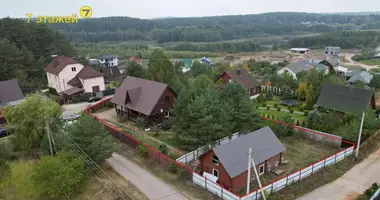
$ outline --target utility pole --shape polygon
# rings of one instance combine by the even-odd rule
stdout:
[[[49,142],[49,145],[52,158],[54,155],[52,145],[51,137],[50,132],[50,128],[48,120],[46,120],[46,130]]]
[[[249,159],[248,163],[249,162],[248,166],[247,189],[247,194],[249,193],[250,179],[251,179],[250,174],[251,168],[252,168],[250,163],[252,163],[252,164],[255,174],[257,180],[261,193],[263,199],[266,200],[265,193],[264,195],[264,190],[262,189],[262,185],[260,179],[260,178],[257,171],[255,162],[254,161],[252,154],[252,151],[250,147],[249,149]]]
[[[363,112],[361,121],[359,133],[357,145],[356,152],[356,158],[358,158],[360,143],[361,142],[362,130],[365,116],[365,112]]]

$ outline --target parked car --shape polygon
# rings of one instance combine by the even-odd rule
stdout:
[[[1,127],[0,128],[0,137],[4,137],[8,135],[8,133],[6,129]]]
[[[101,97],[93,96],[89,98],[88,101],[89,102],[94,102],[98,101],[102,99]]]
[[[64,112],[61,118],[62,120],[67,121],[72,121],[77,120],[80,116],[80,114],[76,113]]]

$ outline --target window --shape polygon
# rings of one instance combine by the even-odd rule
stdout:
[[[170,96],[165,96],[165,100],[164,98],[166,104],[169,104],[170,102]]]
[[[212,171],[214,176],[217,177],[218,177],[218,173],[219,174],[217,170],[213,169],[213,171]]]
[[[113,66],[113,63],[111,61],[111,66]]]
[[[264,173],[264,164],[260,166],[259,169],[259,175],[265,174]]]
[[[165,118],[169,118],[170,114],[169,110],[168,112],[167,110],[165,113]]]
[[[103,59],[100,59],[101,62],[103,62]]]
[[[275,167],[278,167],[278,161],[275,162]]]
[[[217,156],[213,155],[213,158],[212,163],[215,164],[219,164],[219,160]]]
[[[76,67],[72,67],[71,69],[74,73],[76,71]]]

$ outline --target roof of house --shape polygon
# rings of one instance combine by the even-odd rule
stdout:
[[[71,95],[79,93],[84,91],[84,89],[76,87],[72,87],[72,88],[66,90],[61,93],[63,94],[67,94],[65,95],[71,96]]]
[[[118,57],[110,54],[105,54],[97,58],[100,59],[113,59]]]
[[[357,75],[360,74],[361,70],[349,70],[346,75],[348,77],[352,77]]]
[[[112,67],[102,67],[102,69],[101,69],[105,77],[109,79],[113,78],[117,78],[117,77],[121,76],[121,73],[118,67],[116,66]]]
[[[184,68],[188,68],[188,69],[192,67],[193,59],[191,58],[184,58],[183,60],[184,64]]]
[[[314,66],[308,61],[310,60],[301,60],[296,62],[290,63],[289,64],[285,66],[287,68],[296,74],[297,74],[304,71],[308,71],[314,68]]]
[[[17,80],[15,79],[10,79],[12,80],[0,81],[0,106],[6,105],[8,104],[12,104],[12,102],[15,102],[24,99],[24,96],[19,85]]]
[[[71,64],[75,64],[80,63],[74,59],[70,57],[62,56],[57,56],[53,58],[52,57],[52,62],[46,66],[45,71],[53,74],[58,75],[67,65]]]
[[[131,56],[133,57],[130,57],[129,61],[136,62],[137,63],[141,63],[141,59],[135,56]]]
[[[76,76],[76,77],[84,79],[88,79],[93,78],[105,76],[103,74],[97,71],[91,67],[87,66],[86,66],[82,68]]]
[[[237,68],[235,69],[224,72],[227,73],[230,77],[231,79],[241,84],[246,88],[248,89],[257,87],[261,85],[259,81],[256,79],[244,69]],[[239,74],[240,72],[240,76]]]
[[[112,102],[119,105],[122,105],[128,108],[149,116],[151,115],[154,108],[160,99],[165,90],[169,87],[167,84],[130,76],[127,76],[123,82],[120,87],[115,90],[115,93],[111,101]]]
[[[353,83],[357,81],[359,81],[365,84],[369,84],[371,80],[373,77],[373,75],[365,71],[361,71],[361,72],[351,77],[348,81],[348,82]]]
[[[267,126],[260,129],[250,133],[242,136],[226,144],[221,145],[213,148],[213,150],[231,178],[233,178],[248,170],[247,169],[248,155],[249,148],[252,148],[252,156],[256,164],[261,163],[278,154],[285,151],[285,147],[280,141],[272,130]]]
[[[325,84],[322,89],[316,105],[321,106],[325,108],[343,112],[363,112],[368,106],[373,95],[373,90],[358,88],[347,86],[341,85]]]
[[[329,67],[325,65],[318,63],[312,65],[319,71],[325,71],[329,69]]]
[[[338,66],[339,65],[339,61],[337,59],[331,58],[326,59],[324,60],[326,61],[332,65],[334,67]]]
[[[307,48],[292,48],[289,50],[296,51],[308,51],[311,49]]]
[[[82,85],[82,84],[78,77],[74,77],[74,78],[67,82],[67,84],[71,85],[72,86],[78,86]]]
[[[210,60],[208,57],[204,57],[202,58],[198,61],[206,62],[210,64],[212,64],[211,58]]]

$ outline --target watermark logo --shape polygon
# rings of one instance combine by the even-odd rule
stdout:
[[[33,14],[28,13],[27,15],[26,13],[27,21],[29,24],[34,17],[37,24],[38,23],[52,23],[50,24],[57,23],[78,23],[78,16],[77,14],[73,14],[70,16],[33,16]],[[92,15],[92,8],[89,6],[84,6],[80,8],[80,10],[79,14],[84,18],[90,18]]]

